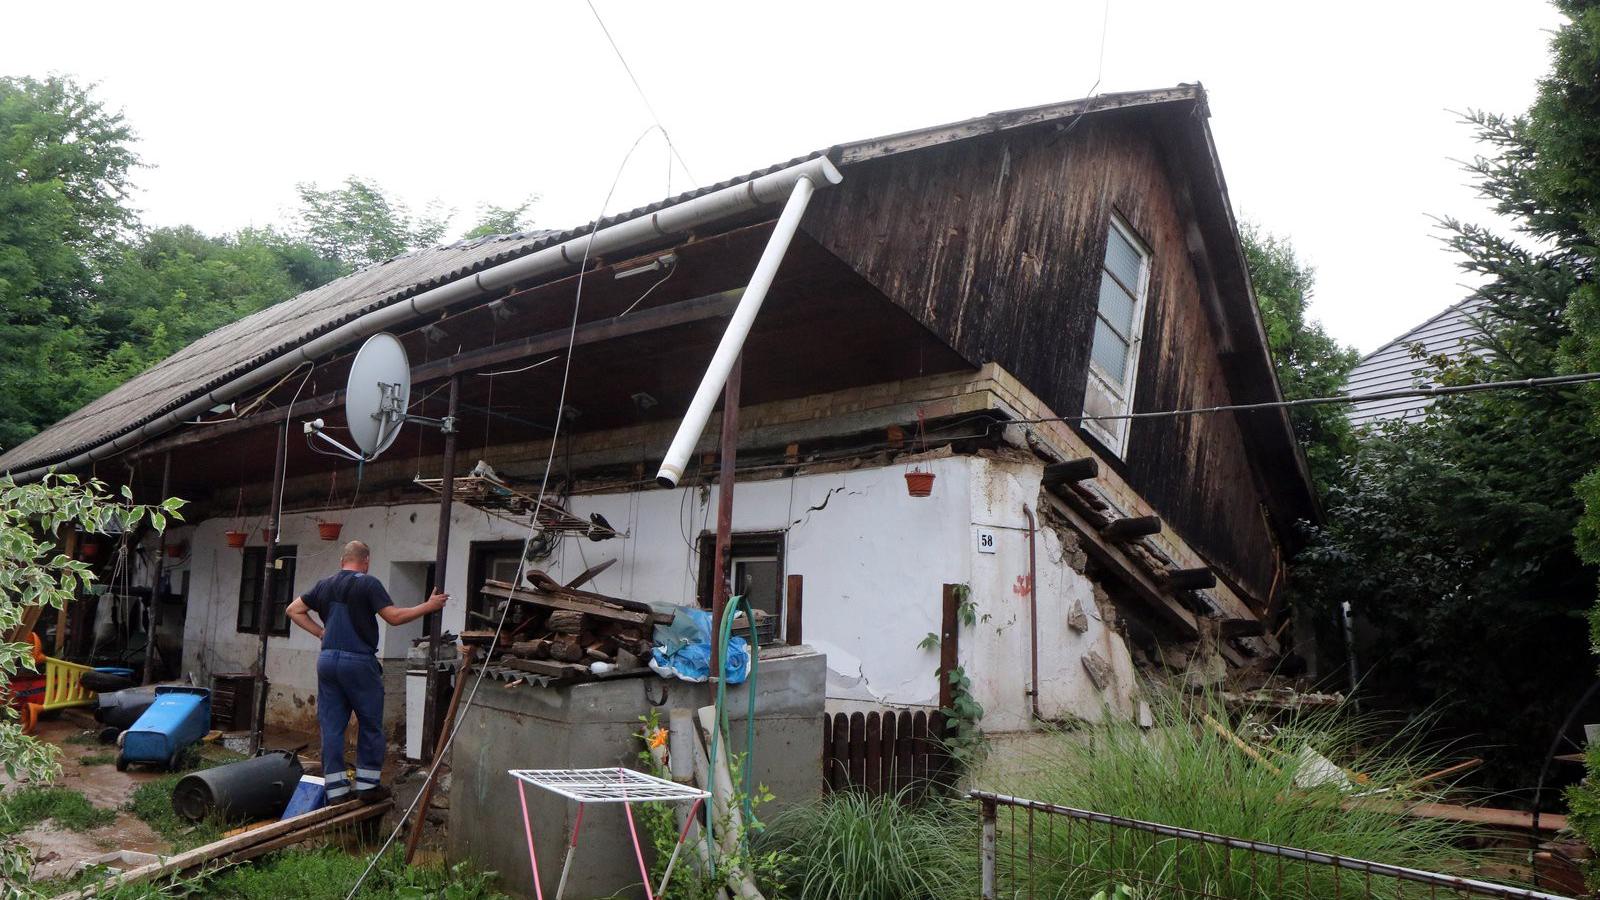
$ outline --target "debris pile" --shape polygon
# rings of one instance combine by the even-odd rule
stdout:
[[[594,675],[645,670],[651,655],[653,627],[672,621],[672,613],[658,611],[646,603],[601,595],[561,585],[539,570],[529,573],[527,586],[521,587],[490,579],[482,588],[483,595],[522,606],[521,616],[507,616],[518,623],[502,637],[491,662],[501,667],[559,679],[572,679]],[[493,631],[470,631],[460,635],[464,643],[486,646],[493,641]]]

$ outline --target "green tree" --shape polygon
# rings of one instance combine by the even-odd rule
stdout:
[[[411,250],[437,243],[445,234],[451,214],[432,208],[420,215],[414,215],[405,203],[388,195],[373,181],[351,176],[339,187],[322,191],[313,182],[297,185],[301,206],[298,216],[303,239],[322,256],[340,261],[352,268],[380,262]]]
[[[1421,423],[1392,425],[1364,438],[1326,502],[1328,523],[1298,564],[1294,581],[1298,594],[1330,616],[1338,601],[1350,600],[1374,636],[1362,655],[1371,672],[1363,688],[1400,710],[1436,710],[1445,733],[1485,747],[1485,779],[1491,786],[1525,788],[1533,781],[1555,728],[1594,675],[1579,622],[1595,604],[1600,542],[1600,475],[1584,479],[1591,509],[1586,512],[1572,488],[1600,459],[1594,395],[1575,390],[1509,390],[1440,399]],[[1600,369],[1600,309],[1594,311],[1596,227],[1600,198],[1600,88],[1600,4],[1567,0],[1556,4],[1571,20],[1553,40],[1553,67],[1528,115],[1509,117],[1476,112],[1468,117],[1488,151],[1466,167],[1511,232],[1444,219],[1445,238],[1479,285],[1473,293],[1485,302],[1476,354],[1440,364],[1444,383],[1535,377],[1574,367]],[[1573,797],[1574,823],[1600,838],[1600,796],[1585,792]]]
[[[180,519],[183,501],[171,498],[150,506],[132,504],[132,492],[124,486],[120,497],[112,496],[100,481],[82,481],[70,475],[48,475],[35,484],[19,485],[0,477],[0,635],[8,635],[21,622],[28,607],[41,606],[60,609],[96,580],[88,565],[65,556],[56,545],[56,536],[63,528],[77,528],[90,533],[134,533],[145,527],[164,532],[169,520]],[[11,780],[49,780],[59,773],[59,750],[23,734],[15,712],[8,703],[0,711],[0,765]],[[32,667],[31,648],[26,644],[0,640],[0,693],[19,670]],[[18,846],[0,840],[0,885],[19,874],[26,875],[26,859]]]
[[[1316,321],[1308,318],[1307,312],[1314,286],[1314,270],[1300,261],[1289,241],[1248,223],[1241,230],[1246,261],[1268,339],[1279,383],[1285,398],[1291,400],[1332,395],[1342,390],[1344,380],[1359,358],[1355,350],[1338,342]],[[1314,481],[1322,491],[1336,475],[1340,460],[1354,448],[1354,437],[1344,409],[1333,405],[1298,407],[1290,411],[1291,424],[1306,453]]]
[[[528,231],[532,229],[534,223],[528,213],[538,198],[531,196],[517,206],[505,207],[489,204],[480,207],[477,218],[477,223],[462,236],[465,240],[497,235],[504,235]]]
[[[100,295],[97,265],[119,254],[122,237],[135,221],[126,204],[130,170],[139,163],[131,147],[133,135],[120,114],[107,111],[87,88],[66,77],[0,79],[0,446],[12,446],[93,396],[92,380],[83,363],[94,356],[94,343],[83,324]]]

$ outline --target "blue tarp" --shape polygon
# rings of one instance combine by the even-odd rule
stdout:
[[[655,626],[653,637],[654,646],[650,667],[660,675],[693,682],[706,682],[709,675],[712,636],[710,612],[699,608],[677,607],[672,624]],[[727,684],[741,684],[748,676],[750,660],[746,638],[731,637],[724,664],[724,676]]]

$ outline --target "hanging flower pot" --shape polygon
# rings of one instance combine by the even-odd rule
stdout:
[[[79,552],[80,559],[89,560],[95,559],[98,555],[100,547],[98,543],[93,541],[86,541],[80,545]]]
[[[239,549],[244,547],[248,538],[248,532],[231,530],[224,533],[229,548]]]
[[[931,495],[935,477],[935,473],[914,469],[905,473],[908,493],[913,497],[927,497]]]
[[[165,545],[165,552],[167,557],[173,559],[181,558],[186,547],[182,544]]]
[[[321,540],[331,542],[339,540],[342,527],[342,522],[318,521],[317,526],[318,532]]]

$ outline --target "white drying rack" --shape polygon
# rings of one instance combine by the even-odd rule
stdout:
[[[664,892],[668,884],[680,850],[701,803],[711,796],[707,791],[622,767],[579,769],[524,769],[507,771],[517,781],[537,900],[543,897],[526,797],[526,786],[531,785],[578,803],[577,814],[555,896],[556,900],[562,897],[577,846],[584,806],[593,803],[622,803],[648,900]],[[693,802],[659,887],[652,891],[648,869],[645,863],[631,808],[634,802]]]

